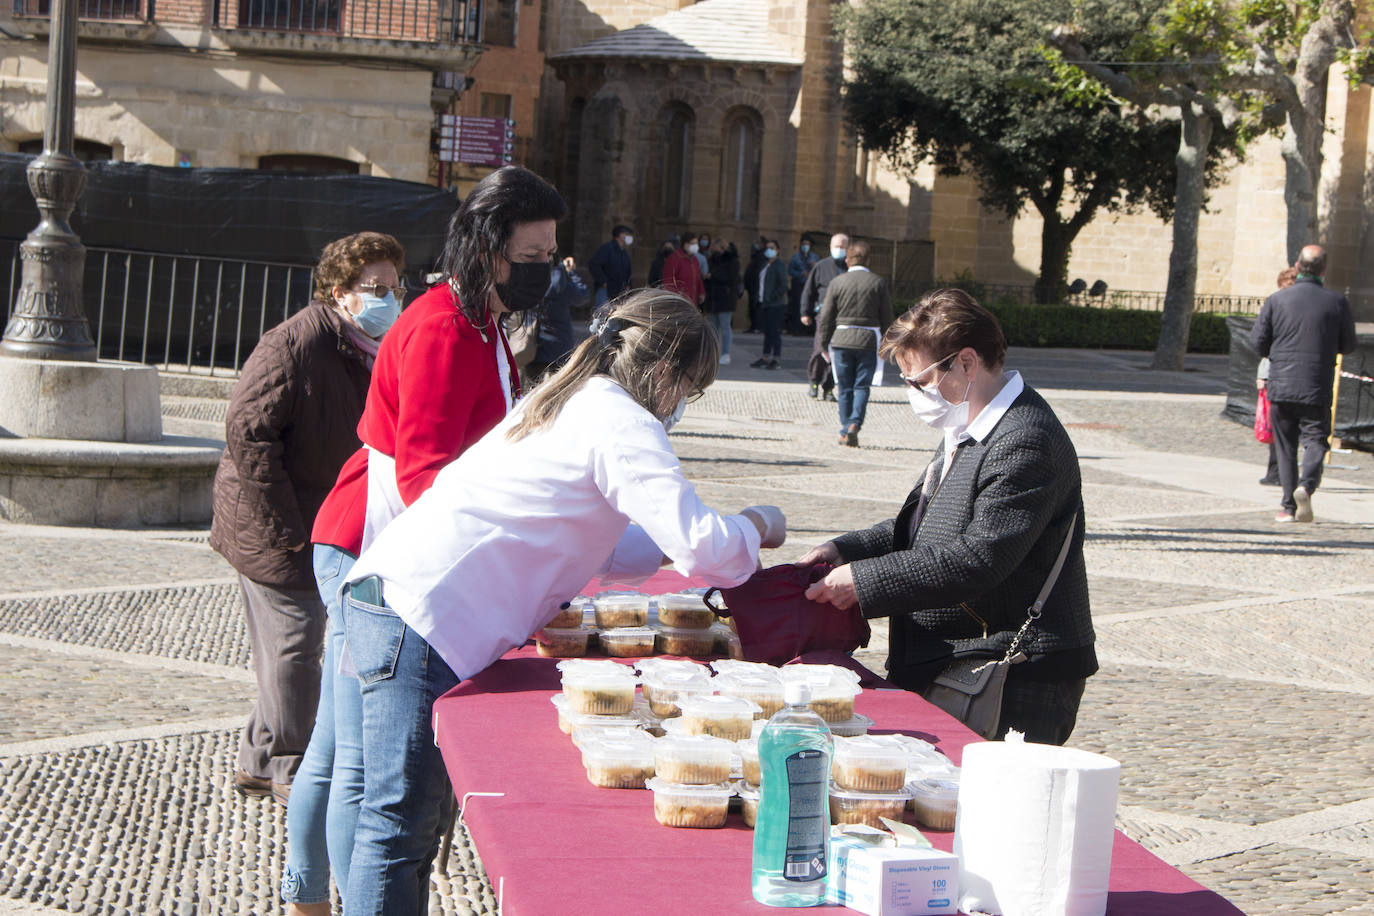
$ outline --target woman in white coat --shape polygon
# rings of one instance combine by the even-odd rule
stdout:
[[[714,381],[720,345],[695,306],[672,291],[642,290],[618,304],[596,336],[583,342],[565,365],[474,446],[439,473],[431,489],[394,520],[362,554],[350,573],[344,608],[351,661],[362,683],[365,785],[351,868],[349,914],[422,912],[448,788],[431,725],[432,702],[462,679],[473,676],[539,629],[594,576],[639,581],[669,562],[679,572],[721,587],[739,585],[757,569],[759,547],[781,545],[786,523],[776,507],[752,507],[725,517],[703,504],[682,472],[666,433],[692,399]]]

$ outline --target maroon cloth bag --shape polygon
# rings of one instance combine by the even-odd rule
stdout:
[[[811,601],[804,594],[808,587],[828,574],[833,567],[823,563],[807,567],[785,564],[759,571],[743,584],[733,588],[710,590],[705,597],[709,606],[714,592],[720,592],[729,607],[716,610],[719,615],[733,617],[745,660],[782,665],[807,652],[818,650],[836,650],[844,652],[867,646],[871,633],[870,627],[857,606],[843,612],[830,604]]]

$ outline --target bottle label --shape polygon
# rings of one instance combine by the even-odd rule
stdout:
[[[826,873],[826,844],[829,828],[828,803],[829,756],[819,750],[805,749],[785,759],[789,790],[789,816],[783,875],[785,881],[810,882],[824,877]]]

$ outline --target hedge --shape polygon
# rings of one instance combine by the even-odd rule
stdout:
[[[1062,305],[1024,305],[992,302],[987,306],[999,319],[1009,346],[1028,347],[1095,348],[1154,350],[1157,345],[1161,322],[1161,312]],[[1188,351],[1202,353],[1228,353],[1230,338],[1225,315],[1196,312],[1191,316]]]

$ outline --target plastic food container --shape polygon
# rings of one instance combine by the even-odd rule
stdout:
[[[560,731],[570,735],[572,731],[572,725],[570,717],[568,698],[562,693],[551,696],[551,701],[557,711],[557,720]]]
[[[657,776],[646,781],[646,786],[654,792],[654,812],[656,820],[663,826],[690,828],[718,828],[724,826],[733,787],[727,783],[713,786],[681,785],[669,783]]]
[[[735,659],[720,659],[710,663],[710,667],[718,674],[749,673],[758,675],[780,677],[780,668],[763,663],[751,662]]]
[[[710,695],[713,690],[712,680],[703,668],[692,672],[685,672],[678,669],[664,669],[651,667],[641,678],[643,694],[652,712],[660,718],[670,718],[680,715],[678,701],[685,697]]]
[[[633,663],[635,668],[642,675],[663,673],[700,674],[710,678],[711,670],[707,665],[686,659],[673,659],[654,657],[647,657]]]
[[[951,831],[955,828],[959,785],[958,780],[945,777],[927,777],[910,782],[906,788],[911,796],[911,805],[919,822],[932,830]]]
[[[716,620],[715,613],[705,605],[700,594],[688,593],[676,593],[658,596],[657,601],[658,619],[661,624],[670,627],[702,630],[710,627]]]
[[[759,709],[758,718],[766,720],[783,707],[782,682],[775,669],[766,668],[762,670],[731,670],[718,674],[714,680],[717,691],[720,695],[745,699],[755,704]]]
[[[628,592],[603,592],[594,597],[593,603],[596,625],[604,629],[632,627],[642,627],[648,624],[649,606],[649,597],[640,593]]]
[[[653,741],[653,761],[657,775],[666,782],[687,785],[705,785],[721,783],[729,779],[734,748],[730,741],[703,735],[689,736],[667,736]]]
[[[581,744],[582,758],[590,782],[598,787],[622,789],[643,789],[646,780],[654,775],[654,740],[643,731],[628,731],[622,734],[602,733],[588,736]]]
[[[569,712],[570,736],[574,745],[580,748],[583,742],[594,736],[603,735],[620,735],[642,731],[644,723],[641,717],[634,713],[616,716],[599,716]]]
[[[661,654],[681,656],[708,656],[716,654],[717,636],[710,628],[700,629],[676,627],[660,625],[657,629],[656,643],[657,649]]]
[[[812,698],[809,706],[827,722],[847,722],[855,717],[854,699],[861,691],[858,674],[834,665],[787,665],[780,670],[783,680],[803,680],[810,685]]]
[[[867,734],[869,728],[874,725],[874,721],[869,717],[856,713],[851,719],[845,722],[827,723],[834,737],[855,737]]]
[[[621,666],[623,673],[592,670],[574,670],[564,673],[562,678],[563,692],[568,698],[570,712],[598,715],[613,715],[629,713],[634,706],[636,680],[630,669]]]
[[[741,758],[741,768],[742,776],[745,782],[755,786],[761,784],[761,768],[759,760],[758,738],[750,738],[736,742]]]
[[[600,644],[606,655],[617,657],[641,657],[653,654],[655,645],[655,630],[644,626],[635,626],[601,630],[599,634]]]
[[[589,640],[593,633],[592,629],[580,627],[580,610],[578,613],[579,621],[574,629],[547,627],[535,633],[536,646],[539,655],[545,657],[571,658],[584,656],[587,652]]]
[[[757,814],[760,795],[760,791],[757,785],[750,785],[742,781],[736,784],[735,790],[741,801],[741,812],[745,825],[753,828],[756,824]]]
[[[883,829],[879,817],[885,817],[900,821],[910,795],[905,788],[886,793],[865,792],[843,789],[832,783],[829,796],[831,820],[833,824],[863,824],[878,829]]]
[[[879,736],[861,736],[835,740],[832,762],[832,777],[839,788],[869,792],[889,792],[902,790],[906,783],[907,759],[906,750],[899,744]]]
[[[682,698],[677,702],[681,710],[684,731],[688,734],[703,734],[734,741],[748,739],[752,733],[752,721],[760,709],[755,703],[739,697],[723,696],[691,696]]]
[[[741,641],[736,631],[726,623],[718,621],[710,627],[710,632],[715,636],[715,646],[714,653],[725,656],[731,659],[743,659],[744,655]]]

